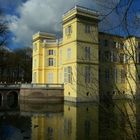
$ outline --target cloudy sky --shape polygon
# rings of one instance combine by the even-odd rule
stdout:
[[[0,9],[1,9],[5,12],[5,17],[9,23],[9,28],[11,32],[11,36],[10,40],[9,47],[18,47],[29,46],[31,45],[32,37],[33,34],[39,31],[50,32],[57,33],[55,34],[60,34],[62,29],[61,28],[61,23],[62,19],[61,18],[64,12],[65,12],[75,5],[79,5],[93,9],[100,10],[98,11],[103,11],[102,5],[107,6],[105,0],[0,0]],[[134,0],[135,2],[133,9],[140,9],[140,6],[136,6],[140,4],[139,0]],[[108,1],[112,1],[115,3],[119,1],[120,0],[106,0]],[[126,1],[128,0],[123,0]],[[100,7],[99,5],[100,2]]]

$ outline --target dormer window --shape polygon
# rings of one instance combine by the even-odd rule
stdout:
[[[72,26],[70,25],[67,27],[66,27],[65,31],[66,35],[71,35],[72,31]]]

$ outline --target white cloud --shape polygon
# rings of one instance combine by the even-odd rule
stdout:
[[[17,10],[20,16],[20,17],[13,16],[9,16],[7,17],[10,21],[10,22],[9,26],[11,31],[15,34],[15,38],[13,38],[14,42],[23,44],[26,46],[30,44],[32,39],[32,35],[36,32],[41,31],[51,32],[55,33],[60,31],[61,30],[61,26],[60,28],[63,13],[70,9],[72,7],[76,4],[79,4],[83,6],[89,7],[95,7],[94,4],[95,3],[91,0],[29,0],[26,2],[22,4]]]

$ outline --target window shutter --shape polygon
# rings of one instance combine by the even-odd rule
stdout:
[[[56,56],[56,50],[53,50],[53,55]]]
[[[64,83],[67,83],[67,68],[64,68]]]
[[[56,66],[56,59],[54,57],[53,61],[53,65]]]

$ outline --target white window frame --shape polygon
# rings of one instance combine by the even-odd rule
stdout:
[[[51,49],[48,50],[48,55],[53,55],[54,53],[55,52]]]
[[[71,58],[72,52],[71,48],[67,48],[67,60],[70,60]]]
[[[73,67],[69,66],[67,67],[67,71],[68,83],[72,83],[72,68]]]
[[[68,25],[65,30],[65,34],[68,36],[69,35],[71,35],[72,31],[72,26],[70,25]]]
[[[54,66],[54,58],[48,58],[48,66]]]
[[[67,83],[68,82],[67,77],[67,67],[64,67],[64,83]]]
[[[72,67],[70,66],[66,67],[64,69],[64,83],[72,83]]]

